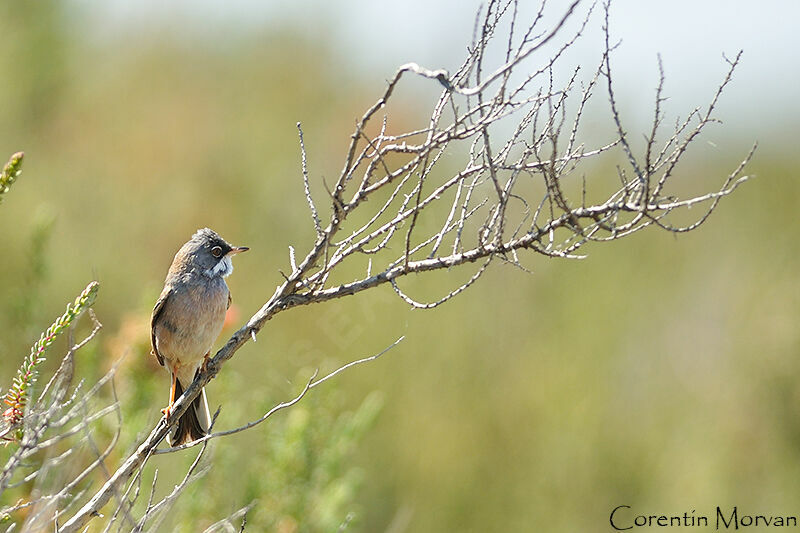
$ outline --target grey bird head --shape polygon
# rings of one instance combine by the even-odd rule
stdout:
[[[175,256],[171,270],[178,269],[185,272],[192,271],[211,277],[226,277],[232,273],[233,267],[231,259],[233,255],[246,251],[249,247],[234,247],[215,232],[207,227],[197,231],[188,242],[184,244]]]

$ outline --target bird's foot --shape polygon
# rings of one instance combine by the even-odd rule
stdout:
[[[205,373],[207,371],[207,367],[210,360],[210,352],[206,354],[205,354],[204,358],[199,370],[201,373]]]

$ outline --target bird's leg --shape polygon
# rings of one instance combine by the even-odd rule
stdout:
[[[176,384],[177,378],[175,373],[171,372],[171,376],[172,378],[168,405],[160,411],[169,419],[171,412],[172,407],[175,401]]]

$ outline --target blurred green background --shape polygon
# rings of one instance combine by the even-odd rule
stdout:
[[[799,111],[795,100],[783,100],[785,71],[760,79],[761,58],[746,53],[743,71],[721,111],[727,122],[699,141],[685,175],[709,191],[741,161],[754,140],[761,144],[748,172],[759,176],[727,199],[701,229],[679,237],[653,230],[610,245],[590,247],[588,260],[577,262],[530,257],[532,276],[496,263],[476,287],[434,311],[412,311],[385,286],[353,298],[280,314],[230,361],[208,390],[211,405],[223,404],[218,428],[238,426],[295,394],[315,368],[326,370],[382,349],[403,334],[407,340],[378,361],[348,372],[265,425],[213,444],[209,472],[178,505],[163,530],[195,531],[255,499],[248,521],[254,531],[331,531],[344,521],[352,531],[607,531],[610,510],[623,503],[642,513],[713,514],[716,505],[777,514],[795,514],[800,476],[799,297],[798,153],[791,135]],[[387,58],[379,60],[382,41],[365,40],[360,58],[341,29],[355,8],[298,11],[288,15],[243,2],[236,13],[216,13],[210,3],[159,10],[151,4],[128,13],[121,3],[3,3],[0,39],[0,153],[27,152],[23,175],[0,207],[3,282],[0,286],[0,383],[7,383],[38,334],[93,277],[102,283],[96,310],[105,330],[79,358],[78,373],[91,381],[125,354],[117,385],[127,421],[115,460],[158,419],[168,393],[168,375],[149,357],[148,318],[174,252],[198,227],[211,226],[234,244],[251,246],[229,281],[241,324],[266,301],[288,267],[288,245],[304,253],[314,240],[302,194],[295,122],[304,124],[311,174],[317,179],[338,173],[352,124],[374,100],[398,64],[418,57],[395,60],[404,32],[387,36]],[[450,55],[470,42],[472,5],[464,16],[434,19],[437,35],[421,52],[427,67],[456,67]],[[651,39],[647,46],[665,49],[668,87],[677,91],[676,112],[707,101],[714,83],[699,83],[685,56],[669,57],[669,43]],[[656,57],[642,53],[644,80],[622,75],[618,81],[634,124],[640,123],[639,92],[651,100]],[[193,453],[155,457],[163,492],[178,482]],[[725,68],[718,52],[736,50],[710,45],[705,67],[718,79]],[[382,29],[390,16],[374,5],[356,21]],[[411,92],[403,120],[410,127],[426,120]],[[623,33],[632,16],[618,3],[624,46],[637,50],[636,36]],[[425,7],[411,3],[400,21],[423,20]],[[717,35],[732,42],[737,22],[729,21]],[[433,285],[416,284],[417,294],[440,294]],[[420,40],[409,30],[410,52]],[[434,14],[457,7],[444,1]],[[684,87],[694,90],[684,107]]]

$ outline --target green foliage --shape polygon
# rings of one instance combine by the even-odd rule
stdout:
[[[15,377],[12,385],[6,395],[4,401],[9,407],[3,413],[5,421],[11,427],[16,426],[22,419],[25,413],[25,408],[31,396],[31,390],[38,378],[38,368],[46,359],[44,355],[47,348],[54,342],[55,338],[69,327],[77,317],[94,304],[99,288],[99,282],[92,281],[87,286],[73,302],[67,305],[64,313],[52,323],[50,327],[40,335],[39,339],[31,348],[29,356],[24,360]]]
[[[188,493],[176,507],[175,526],[180,531],[199,531],[225,513],[249,503],[253,504],[247,519],[248,527],[256,531],[327,533],[336,531],[346,520],[355,526],[363,516],[362,506],[357,503],[364,472],[352,465],[358,446],[369,430],[373,428],[383,404],[382,395],[376,392],[369,394],[354,411],[345,410],[342,400],[342,392],[334,387],[323,386],[313,391],[299,403],[243,435],[216,442],[210,472],[191,486]],[[206,505],[214,500],[215,506]]]
[[[12,184],[14,183],[21,173],[21,167],[24,156],[24,152],[18,152],[13,154],[0,173],[0,203],[3,199],[3,195],[9,191]]]

